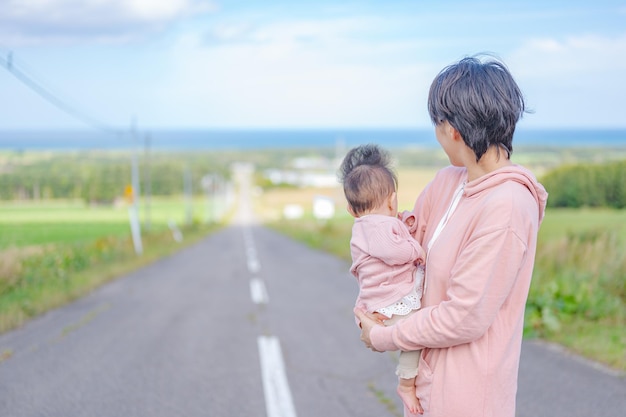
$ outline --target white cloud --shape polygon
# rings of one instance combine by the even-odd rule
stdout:
[[[355,32],[367,29],[374,20],[341,19],[337,20],[304,21],[257,25],[234,24],[217,28],[223,42],[203,43],[205,37],[198,33],[184,35],[174,49],[168,62],[174,63],[172,78],[164,82],[160,92],[162,100],[179,101],[179,108],[186,108],[188,120],[202,120],[209,125],[226,126],[363,126],[410,126],[420,124],[429,125],[425,104],[429,83],[440,68],[440,64],[420,63],[416,55],[410,52],[416,45],[402,41],[374,41],[353,36]],[[397,56],[415,58],[398,61]],[[212,40],[219,36],[213,31]]]
[[[515,66],[519,75],[526,77],[562,77],[566,78],[575,74],[583,74],[592,71],[600,73],[626,69],[626,32],[619,36],[611,37],[595,35],[583,35],[567,37],[561,40],[553,38],[542,38],[530,39],[510,55],[508,60],[511,66]]]
[[[579,20],[580,9],[556,20],[556,12],[515,13],[515,17],[478,11],[483,26],[468,18],[469,8],[453,14],[431,10],[407,12],[358,8],[336,13],[324,9],[323,5],[279,6],[271,2],[246,2],[245,6],[230,4],[214,15],[215,5],[206,0],[0,0],[0,47],[14,48],[24,43],[37,44],[17,51],[16,58],[28,55],[66,93],[75,97],[94,97],[92,108],[107,121],[137,112],[143,125],[183,126],[430,126],[425,104],[431,80],[446,65],[468,54],[491,49],[507,63],[536,112],[523,121],[538,125],[565,126],[570,122],[607,125],[623,120],[622,96],[626,94],[626,83],[620,82],[626,70],[626,34],[608,18],[606,31],[593,19]],[[115,41],[114,48],[95,44]],[[520,16],[533,19],[518,22]],[[101,87],[91,85],[98,78]]]
[[[531,39],[510,55],[507,61],[535,113],[527,118],[527,123],[538,125],[585,126],[623,126],[624,105],[621,98],[626,94],[626,83],[620,82],[626,69],[626,33],[613,37],[588,34],[559,39],[551,38]]]
[[[164,25],[181,17],[214,10],[214,4],[208,0],[6,0],[0,9],[0,42],[13,44],[52,43],[64,42],[69,43],[92,41],[125,41],[163,27]]]
[[[336,42],[363,33],[367,33],[387,23],[381,20],[363,17],[351,17],[349,18],[335,18],[323,20],[303,19],[259,23],[252,20],[244,20],[232,22],[221,22],[209,30],[206,37],[209,41],[207,46],[214,46],[220,43],[278,43],[282,44],[305,43],[311,44],[317,42]]]

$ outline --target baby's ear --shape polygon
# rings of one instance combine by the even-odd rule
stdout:
[[[394,209],[394,199],[395,201],[397,197],[397,193],[395,191],[391,193],[388,199],[388,205],[389,209]]]
[[[351,215],[356,218],[359,216],[354,212],[354,211],[351,205],[348,203],[346,207],[346,208],[350,215]]]

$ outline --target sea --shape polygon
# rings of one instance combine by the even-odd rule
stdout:
[[[350,147],[366,143],[375,143],[388,148],[430,148],[439,146],[436,140],[433,129],[258,129],[254,130],[218,129],[181,129],[179,130],[156,130],[148,132],[132,132],[113,133],[91,130],[0,130],[0,150],[26,151],[31,150],[121,150],[147,146],[155,150],[177,150],[182,151],[205,150],[250,150],[265,149]],[[594,147],[619,148],[626,147],[626,129],[523,129],[518,127],[513,140],[514,148],[525,147]]]

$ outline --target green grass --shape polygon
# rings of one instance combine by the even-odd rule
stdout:
[[[129,234],[129,224],[121,222],[115,223],[106,223],[100,224],[92,222],[56,223],[31,223],[25,222],[9,224],[0,223],[0,248],[6,248],[12,246],[16,246],[20,247],[34,245],[41,245],[57,243],[65,243],[89,241],[102,236],[123,236]]]
[[[10,247],[16,247],[88,241],[104,236],[127,236],[130,232],[128,206],[124,204],[120,206],[88,206],[79,201],[52,201],[34,202],[5,202],[0,205],[0,250]],[[187,204],[182,196],[172,198],[153,198],[149,207],[150,231],[161,231],[167,229],[170,219],[180,226],[186,222]],[[198,198],[192,202],[193,217],[197,220],[203,219],[207,209],[205,200]],[[139,214],[142,221],[142,229],[147,231],[148,206],[144,205],[139,207]]]
[[[583,232],[595,229],[608,229],[615,230],[621,238],[626,239],[626,210],[606,209],[590,209],[586,208],[580,209],[552,208],[548,208],[539,232],[539,240],[550,240],[556,238],[561,238],[569,233],[574,233]]]
[[[0,251],[0,333],[18,327],[31,318],[82,296],[99,286],[122,275],[181,249],[195,242],[220,227],[219,224],[202,225],[195,223],[181,228],[185,239],[180,243],[174,241],[170,232],[166,231],[145,233],[142,238],[144,251],[141,256],[135,255],[131,238],[101,237],[88,243],[54,244],[35,252],[11,254],[16,250],[8,251],[12,256],[3,258]],[[6,261],[13,266],[6,270]]]
[[[623,223],[614,223],[608,220],[619,220],[624,212],[581,210],[578,214],[571,210],[566,210],[562,219],[556,214],[552,223],[546,218],[549,234],[539,240],[534,273],[526,310],[525,333],[531,337],[539,337],[559,343],[576,352],[597,360],[622,371],[626,371],[626,313],[626,230]]]

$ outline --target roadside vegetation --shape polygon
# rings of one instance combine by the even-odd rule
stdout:
[[[158,220],[173,213],[175,206],[184,218],[185,209],[182,197],[165,200],[153,207],[155,220],[150,229],[144,228],[142,235],[142,254],[136,254],[125,209],[103,208],[91,209],[75,202],[41,202],[0,207],[0,333],[18,327],[31,318],[82,296],[108,281],[172,253],[219,229],[222,225],[217,222],[202,222],[197,218],[189,223],[170,224]]]

